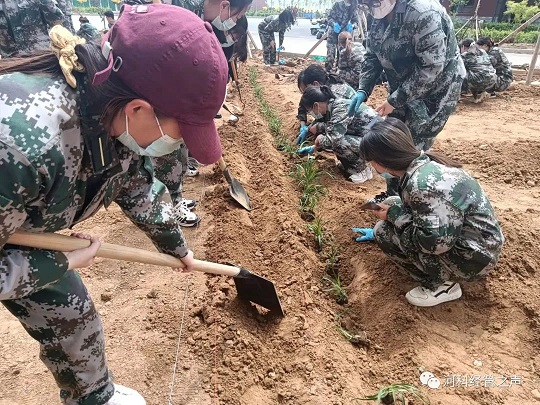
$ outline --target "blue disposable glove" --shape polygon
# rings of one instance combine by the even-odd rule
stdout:
[[[284,50],[284,48],[285,47],[281,46],[277,48],[277,51],[280,52]]]
[[[335,22],[333,27],[334,31],[334,32],[339,34],[341,30],[341,27],[339,23]]]
[[[300,148],[297,151],[298,154],[303,155],[312,154],[314,151],[314,146],[308,146]]]
[[[301,126],[299,134],[296,140],[296,144],[299,145],[300,145],[304,142],[307,137],[309,128],[308,126],[304,124],[304,125]]]
[[[278,65],[285,65],[286,63],[286,61],[282,59],[280,59],[278,63]]]
[[[357,242],[366,242],[373,241],[375,240],[373,230],[372,228],[352,228],[353,232],[362,234],[364,236],[358,237],[354,240]]]
[[[353,27],[352,23],[349,22],[347,25],[346,30],[350,33],[354,32],[353,31]]]
[[[364,91],[360,90],[361,91],[358,91],[356,95],[352,98],[351,103],[349,107],[348,114],[349,116],[353,116],[355,113],[359,108],[364,101],[366,101],[367,97],[366,93]]]

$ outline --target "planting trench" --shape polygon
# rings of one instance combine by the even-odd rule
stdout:
[[[481,181],[497,209],[507,240],[500,264],[486,282],[465,285],[462,301],[424,310],[409,306],[403,294],[415,285],[372,244],[354,244],[350,227],[374,225],[374,217],[357,209],[359,204],[385,187],[380,177],[360,186],[345,181],[335,167],[332,155],[319,154],[317,164],[324,173],[321,180],[327,191],[315,210],[340,247],[339,273],[347,288],[349,303],[340,307],[324,290],[320,280],[325,274],[325,259],[316,251],[312,236],[298,211],[300,193],[289,173],[294,163],[277,149],[249,82],[247,66],[240,69],[245,113],[235,127],[223,124],[220,130],[226,160],[234,176],[245,185],[254,209],[249,213],[233,204],[222,176],[211,167],[204,167],[199,178],[186,180],[186,196],[202,200],[197,210],[203,218],[200,228],[184,232],[199,259],[239,264],[275,282],[287,316],[281,320],[236,299],[234,283],[230,279],[195,274],[187,276],[164,268],[102,260],[81,272],[101,314],[105,327],[109,362],[118,382],[140,390],[150,405],[171,404],[355,404],[354,399],[376,392],[380,386],[398,382],[420,385],[419,371],[431,371],[442,380],[451,375],[521,376],[521,383],[507,388],[444,387],[438,390],[422,389],[434,404],[486,404],[524,405],[539,403],[534,391],[540,388],[538,368],[540,289],[539,217],[540,177],[537,165],[540,160],[540,116],[539,95],[522,86],[480,106],[462,102],[434,147],[460,160]],[[58,399],[52,378],[38,359],[37,346],[5,310],[0,310],[0,405],[56,404]],[[293,139],[296,133],[295,118],[299,96],[294,75],[302,68],[269,68],[254,65],[266,99],[282,120],[282,131]],[[151,249],[152,245],[114,206],[76,228],[102,237],[105,241]],[[370,344],[354,347],[336,328],[337,315],[346,329],[364,333]],[[172,395],[170,387],[180,325],[184,333],[180,341],[178,367]],[[384,99],[384,90],[378,87],[370,103]],[[182,310],[187,286],[188,290],[186,316],[182,323]],[[238,105],[237,91],[231,89],[228,96]]]

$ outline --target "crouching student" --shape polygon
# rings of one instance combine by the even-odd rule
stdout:
[[[461,54],[467,73],[462,88],[462,93],[471,92],[474,98],[474,103],[480,103],[488,96],[488,92],[496,85],[496,71],[491,62],[491,60],[487,53],[469,38],[461,42]]]
[[[378,173],[388,173],[400,179],[399,196],[390,197],[380,204],[381,209],[373,212],[381,219],[373,229],[354,228],[353,231],[365,234],[356,241],[375,240],[384,253],[422,285],[406,293],[406,299],[413,305],[427,307],[461,298],[462,291],[458,280],[473,281],[485,276],[495,267],[504,243],[504,237],[492,206],[478,182],[456,163],[436,153],[419,151],[415,147],[407,126],[398,119],[388,118],[374,124],[365,135],[360,147],[361,155]]]
[[[496,72],[496,84],[489,90],[493,96],[495,92],[500,92],[509,88],[513,80],[513,75],[511,62],[508,59],[504,53],[499,47],[494,45],[493,41],[487,37],[482,37],[477,40],[477,45],[485,51],[486,51]]]
[[[336,98],[352,99],[356,95],[356,91],[342,80],[335,73],[327,73],[323,66],[316,64],[312,64],[299,73],[297,85],[302,94],[308,86],[319,86],[324,85],[328,86]],[[307,120],[307,111],[300,101],[299,105],[297,118],[300,123],[300,131],[295,142],[299,145],[306,141],[310,136]]]
[[[372,178],[371,169],[360,155],[360,143],[368,125],[379,116],[375,110],[365,105],[360,106],[353,116],[349,117],[348,110],[351,100],[345,99],[337,99],[328,86],[309,86],[305,91],[301,99],[301,104],[315,116],[319,118],[318,122],[310,126],[309,132],[316,137],[314,146],[299,149],[300,153],[310,153],[316,150],[332,150],[340,162],[349,180],[355,183],[362,183]]]
[[[337,65],[338,67],[337,75],[345,82],[355,89],[358,87],[359,81],[359,75],[363,64],[366,51],[362,44],[353,42],[351,33],[346,31],[339,34],[338,39],[339,56]]]

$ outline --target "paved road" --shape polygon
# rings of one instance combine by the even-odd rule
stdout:
[[[298,25],[293,26],[285,35],[285,39],[283,44],[286,52],[298,54],[305,54],[318,40],[310,34],[310,28],[316,26],[311,24],[309,20],[305,19],[298,19]],[[514,65],[521,65],[530,63],[532,55],[530,54],[505,52],[507,56]],[[249,31],[260,49],[262,48],[257,29],[258,25],[264,18],[249,17]],[[99,29],[103,29],[104,25],[100,17],[96,15],[88,15],[90,22]],[[311,55],[318,56],[326,56],[326,41],[323,41],[314,51]],[[79,29],[78,15],[74,15],[73,18],[75,29]],[[537,68],[540,68],[540,57],[537,62]]]

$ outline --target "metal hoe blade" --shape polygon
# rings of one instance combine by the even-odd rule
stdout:
[[[284,316],[284,312],[279,299],[274,283],[268,280],[263,277],[250,272],[250,271],[241,267],[239,274],[233,278],[234,280],[239,298],[250,301],[282,316]]]
[[[227,167],[222,171],[229,185],[229,190],[231,197],[247,210],[250,211],[252,210],[249,197],[246,191],[241,183],[233,177],[231,175]]]

